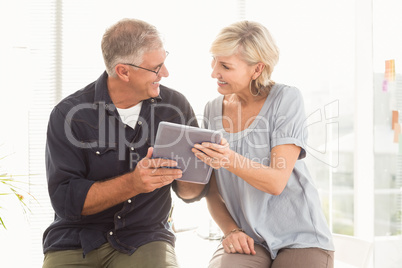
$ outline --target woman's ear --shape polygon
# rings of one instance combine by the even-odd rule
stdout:
[[[265,66],[266,65],[261,62],[257,63],[255,66],[254,73],[252,79],[253,77],[253,80],[257,79],[261,74],[265,67]]]
[[[129,70],[127,66],[122,64],[117,64],[115,67],[115,72],[118,77],[122,80],[126,82],[130,81],[129,80]]]

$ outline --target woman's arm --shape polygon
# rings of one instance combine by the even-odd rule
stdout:
[[[239,231],[241,230],[237,225],[231,216],[218,190],[216,180],[213,171],[211,178],[210,184],[210,188],[208,194],[206,198],[208,208],[212,217],[225,235],[225,237],[222,241],[222,245],[227,253],[237,253],[252,254],[252,255],[256,254],[254,247],[254,240],[243,232]]]
[[[221,143],[221,144],[205,143],[195,145],[193,151],[199,159],[216,169],[220,168],[224,168],[241,178],[254,187],[260,190],[273,195],[279,195],[285,187],[296,162],[300,153],[301,148],[293,144],[287,144],[275,146],[271,151],[271,158],[270,165],[266,166],[257,162],[251,160],[231,150],[227,142],[224,138]]]
[[[186,200],[191,200],[190,202],[199,200],[203,197],[204,193],[207,189],[204,188],[207,187],[203,184],[199,184],[190,182],[178,181],[176,181],[176,186],[173,188],[179,198],[186,202]]]

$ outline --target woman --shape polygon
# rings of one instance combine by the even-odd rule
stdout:
[[[193,150],[197,157],[216,169],[211,179],[207,202],[211,215],[224,233],[221,246],[214,254],[209,267],[295,267],[299,268],[324,267],[333,267],[333,247],[331,235],[320,205],[319,197],[305,164],[302,160],[306,155],[305,144],[307,138],[303,100],[300,91],[293,87],[275,83],[270,78],[274,67],[278,60],[278,50],[268,30],[258,22],[242,21],[233,24],[223,29],[212,44],[211,51],[213,55],[212,68],[212,77],[217,79],[218,90],[222,95],[206,105],[205,112],[205,123],[208,128],[223,131],[224,138],[219,145],[210,143],[196,144]]]

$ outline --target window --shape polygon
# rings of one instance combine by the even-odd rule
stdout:
[[[375,267],[394,267],[402,260],[400,256],[402,227],[402,175],[401,171],[402,163],[401,137],[398,133],[397,128],[393,123],[401,124],[402,96],[402,74],[400,66],[402,59],[402,38],[399,33],[402,25],[402,19],[399,15],[402,11],[402,2],[395,0],[387,0],[383,1],[373,0],[373,62],[374,84],[374,190],[375,211],[374,216],[375,248]],[[386,68],[386,61],[394,60],[394,72],[394,78],[387,79]]]
[[[308,131],[309,135],[306,162],[320,192],[324,211],[330,226],[333,232],[353,235],[353,145],[354,115],[353,102],[355,57],[354,48],[354,22],[355,18],[353,1],[327,1],[312,0],[303,2],[297,1],[273,2],[261,9],[261,4],[254,1],[247,1],[246,10],[246,18],[259,21],[267,26],[277,41],[281,53],[279,63],[273,74],[274,80],[298,87],[303,94],[309,126]],[[337,19],[342,12],[342,20]]]

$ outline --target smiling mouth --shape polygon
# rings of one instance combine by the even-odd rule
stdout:
[[[222,81],[218,80],[218,83],[221,84],[227,84],[227,82]]]

